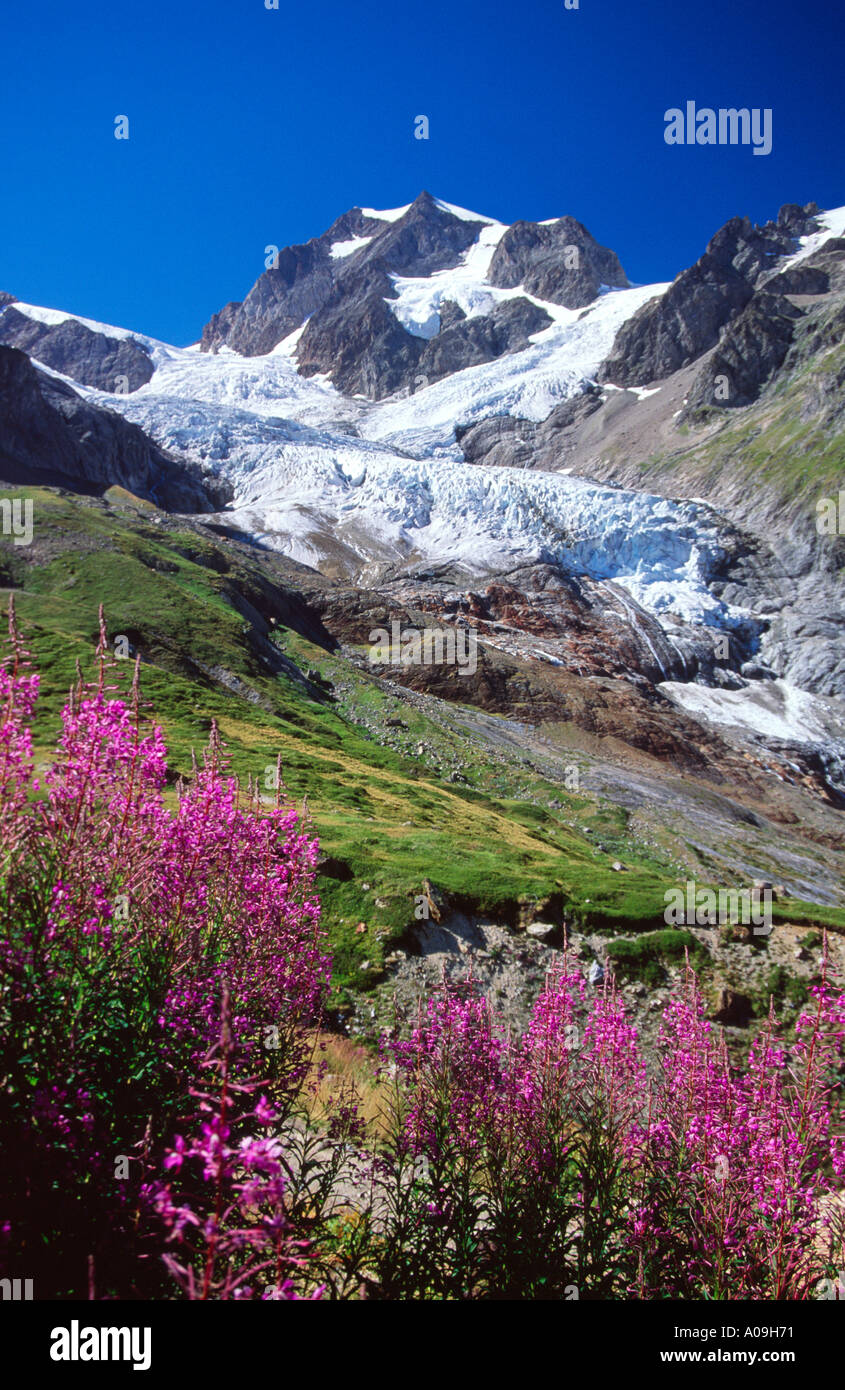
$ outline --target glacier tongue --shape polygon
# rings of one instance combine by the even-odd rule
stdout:
[[[477,467],[452,458],[411,458],[378,441],[273,416],[268,412],[286,383],[301,414],[314,413],[318,393],[328,415],[349,404],[330,389],[301,381],[281,357],[232,362],[191,354],[192,362],[162,369],[148,386],[130,396],[98,398],[138,423],[163,446],[199,462],[209,474],[227,479],[235,493],[225,519],[313,566],[328,562],[351,574],[361,574],[370,562],[443,561],[475,574],[493,573],[532,560],[552,561],[593,578],[614,579],[651,613],[672,613],[689,622],[728,627],[743,620],[712,595],[708,585],[726,555],[720,523],[708,506],[592,484],[576,477],[554,473]],[[265,399],[257,389],[264,371],[271,372]],[[249,400],[250,409],[238,408],[238,399]]]
[[[472,574],[493,574],[530,561],[556,562],[577,574],[617,581],[644,607],[656,614],[670,612],[689,622],[728,627],[741,620],[712,594],[707,586],[725,554],[713,514],[694,504],[675,504],[656,497],[595,486],[575,478],[509,469],[485,470],[438,460],[410,460],[372,453],[364,471],[352,471],[334,449],[316,446],[308,459],[299,448],[241,480],[231,510],[248,514],[267,540],[288,535],[288,545],[294,540],[301,507],[329,521],[335,538],[360,552],[403,561],[418,559],[450,563]]]

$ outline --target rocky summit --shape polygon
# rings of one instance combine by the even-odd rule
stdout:
[[[358,1033],[377,1028],[395,992],[409,1005],[435,965],[477,957],[478,975],[519,1020],[551,954],[566,946],[600,974],[612,963],[626,976],[618,934],[661,926],[666,890],[682,879],[732,888],[773,881],[788,929],[764,970],[758,942],[692,923],[700,955],[710,961],[712,1017],[739,1035],[755,1017],[771,970],[811,978],[816,928],[845,921],[845,515],[839,517],[845,448],[845,211],[789,204],[761,227],[739,214],[710,236],[698,260],[669,283],[632,285],[619,258],[571,214],[506,225],[423,192],[404,208],[354,207],[305,244],[267,248],[266,269],[241,300],[225,303],[187,349],[0,293],[0,563],[4,584],[59,667],[86,640],[101,596],[110,626],[156,681],[166,674],[165,723],[188,777],[191,747],[214,713],[241,771],[260,781],[280,751],[290,789],[307,797],[325,849],[319,880],[344,983],[337,1009]],[[650,989],[678,968],[655,944],[654,969],[627,971],[632,1007],[650,1018]],[[378,632],[399,634],[386,661],[373,658]],[[10,521],[32,503],[32,539]]]

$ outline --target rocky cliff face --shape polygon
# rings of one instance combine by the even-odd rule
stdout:
[[[208,490],[192,470],[164,452],[135,425],[82,399],[65,383],[38,371],[22,351],[0,346],[0,477],[7,483],[58,483],[96,493],[116,484],[173,511],[210,512],[225,499],[225,490]]]
[[[329,375],[338,389],[349,395],[361,394],[374,399],[385,397],[405,386],[416,377],[425,342],[406,331],[386,302],[392,294],[392,283],[382,267],[372,263],[336,285],[323,307],[309,319],[297,351],[299,370],[305,377],[324,372]]]
[[[775,221],[756,228],[747,218],[732,218],[710,241],[703,256],[690,268],[680,273],[665,296],[644,306],[619,332],[610,355],[599,372],[599,380],[621,386],[645,386],[661,380],[690,363],[716,344],[721,330],[746,307],[763,275],[772,268],[772,258],[786,255],[796,247],[798,238],[817,230],[815,203],[803,208],[786,204]]]
[[[531,335],[552,323],[544,310],[523,297],[500,304],[488,314],[468,319],[453,305],[439,333],[429,341],[411,334],[402,326],[390,306],[393,290],[391,279],[378,267],[372,264],[356,277],[352,298],[346,281],[336,289],[330,301],[308,322],[298,348],[299,371],[305,376],[328,373],[335,385],[346,394],[378,400],[400,391],[409,393],[462,370],[526,348]]]
[[[528,293],[571,309],[581,308],[593,302],[602,286],[625,288],[629,282],[615,253],[599,245],[583,225],[566,215],[551,224],[518,222],[509,227],[497,246],[490,267],[490,280],[493,285],[506,288],[521,285]]]
[[[765,290],[755,294],[744,308],[723,329],[715,349],[696,376],[688,396],[685,417],[693,418],[696,414],[720,404],[732,408],[748,405],[755,400],[783,363],[793,340],[795,322],[803,312],[784,295]]]

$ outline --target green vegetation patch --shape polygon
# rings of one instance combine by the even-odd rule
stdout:
[[[667,929],[644,934],[634,939],[621,938],[610,942],[607,948],[607,954],[617,973],[628,979],[639,981],[654,988],[666,979],[666,962],[677,962],[683,960],[688,951],[691,965],[699,971],[709,960],[709,954],[700,942],[690,931]]]

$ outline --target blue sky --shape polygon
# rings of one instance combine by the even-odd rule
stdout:
[[[44,1],[6,8],[0,22],[0,122],[3,150],[0,286],[24,300],[59,307],[184,344],[196,340],[207,317],[229,299],[241,298],[263,268],[264,248],[316,236],[350,205],[389,207],[407,203],[421,190],[506,221],[572,214],[618,253],[631,279],[640,282],[669,278],[698,256],[712,233],[734,213],[765,221],[786,201],[845,204],[843,43],[845,16],[834,0],[712,0],[704,6],[641,0],[581,0],[577,11],[546,0],[430,0],[380,9],[334,0],[266,8],[263,0],[121,0],[120,4]],[[774,150],[761,158],[746,147],[670,147],[663,141],[664,111],[692,100],[701,106],[771,107]],[[414,139],[414,117],[429,116],[430,140]],[[130,140],[113,138],[118,114],[130,117]]]

